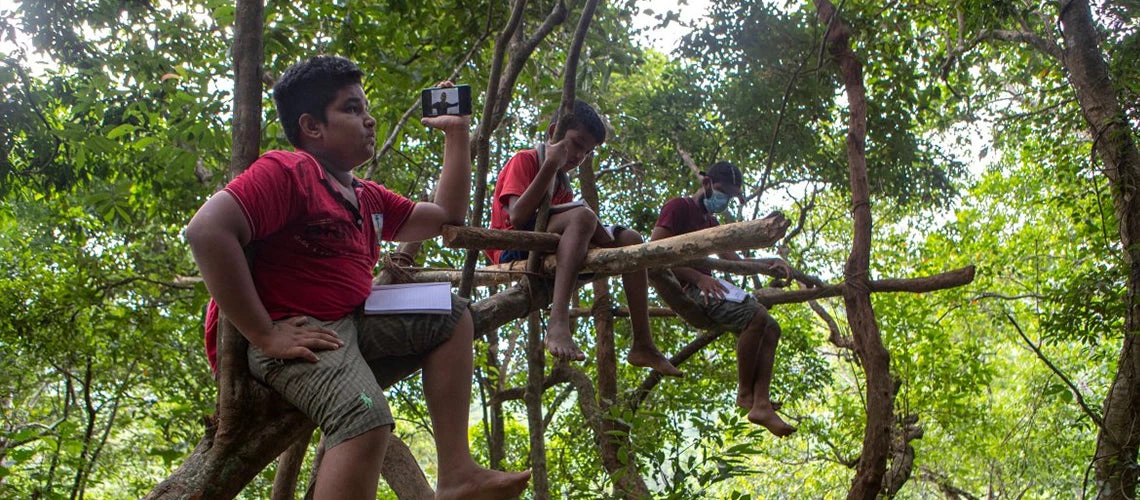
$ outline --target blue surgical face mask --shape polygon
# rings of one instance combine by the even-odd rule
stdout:
[[[730,198],[726,193],[713,189],[712,189],[710,194],[705,196],[703,202],[706,209],[711,213],[721,213],[727,208]]]

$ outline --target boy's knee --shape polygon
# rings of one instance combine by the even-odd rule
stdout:
[[[592,210],[586,207],[576,207],[560,214],[567,218],[562,234],[570,233],[585,236],[592,234],[596,229],[598,222],[597,217]]]
[[[616,234],[616,239],[617,243],[622,246],[638,245],[644,243],[644,239],[640,233],[632,229],[624,228]]]
[[[766,336],[773,339],[779,339],[782,335],[782,329],[776,321],[769,316],[765,329]]]
[[[386,443],[393,429],[393,425],[380,425],[345,441],[366,449],[384,449],[380,447]]]
[[[350,462],[360,464],[373,464],[377,467],[382,465],[381,461],[394,425],[381,425],[331,445],[328,450],[335,450]]]
[[[598,219],[595,213],[590,208],[583,206],[579,207],[576,207],[570,210],[568,215],[570,215],[575,222],[586,223],[596,223]]]
[[[459,318],[454,327],[453,333],[453,337],[457,337],[472,341],[474,337],[474,319],[469,308],[465,308]]]
[[[765,333],[767,335],[772,335],[779,337],[782,333],[779,325],[770,315],[766,309],[760,308],[753,317],[747,328]]]

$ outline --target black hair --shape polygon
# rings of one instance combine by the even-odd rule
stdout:
[[[561,116],[561,108],[556,110],[550,124],[557,125],[555,129],[571,130],[576,128],[591,135],[599,145],[603,144],[607,137],[606,128],[596,110],[589,104],[579,99],[575,99],[572,114]]]
[[[301,135],[299,119],[303,114],[308,113],[324,124],[327,119],[325,108],[335,99],[338,92],[346,86],[361,83],[364,73],[356,64],[349,60],[338,56],[318,55],[290,66],[273,87],[273,96],[279,116],[287,138],[295,147],[301,147],[300,140]]]
[[[739,168],[732,163],[727,161],[719,161],[710,166],[708,170],[701,173],[716,183],[728,184],[740,188],[743,184],[742,174]]]

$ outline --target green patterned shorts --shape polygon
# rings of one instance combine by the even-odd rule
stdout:
[[[706,304],[706,297],[697,286],[686,286],[685,291],[689,298],[698,304],[706,314],[720,325],[737,334],[743,331],[749,324],[756,314],[764,310],[754,297],[750,296],[740,303],[731,302],[723,299],[709,298]]]
[[[259,349],[251,345],[248,351],[249,366],[254,377],[268,385],[317,423],[323,434],[326,449],[377,427],[395,424],[382,388],[399,380],[416,367],[423,356],[450,338],[469,301],[453,295],[451,314],[420,314],[363,316],[352,314],[335,321],[308,320],[336,331],[344,345],[338,349],[316,352],[320,359],[317,363],[301,360],[282,360],[265,356]],[[361,335],[357,325],[364,322],[368,335]]]

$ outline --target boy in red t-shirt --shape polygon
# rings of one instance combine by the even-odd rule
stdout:
[[[546,231],[562,235],[556,252],[557,262],[549,325],[544,343],[554,357],[580,362],[586,358],[572,338],[569,320],[569,306],[586,253],[591,244],[601,246],[623,246],[643,243],[643,238],[634,230],[614,226],[610,229],[602,225],[595,214],[583,204],[574,202],[567,173],[577,167],[592,150],[606,140],[606,130],[595,110],[583,101],[576,99],[572,113],[561,118],[556,114],[547,131],[548,138],[553,136],[557,125],[566,131],[563,139],[556,143],[541,144],[538,149],[520,151],[510,159],[498,176],[493,196],[491,228],[533,230],[538,208],[543,198],[553,189],[551,213]],[[676,376],[682,375],[655,346],[649,326],[646,271],[642,270],[622,275],[630,311],[634,342],[627,358],[632,365],[651,368],[665,375]],[[519,250],[495,250],[487,250],[488,257],[495,264],[527,259],[527,253]]]
[[[346,58],[319,55],[289,68],[274,87],[273,94],[285,133],[296,152],[269,151],[202,206],[185,231],[206,285],[218,307],[249,341],[248,358],[251,374],[274,389],[318,424],[327,450],[315,484],[315,498],[375,498],[381,464],[394,421],[376,376],[386,371],[385,358],[422,355],[425,394],[434,429],[440,470],[437,498],[506,498],[523,492],[530,473],[505,473],[481,468],[472,460],[466,436],[471,385],[473,324],[466,300],[454,297],[451,315],[405,315],[369,317],[371,335],[357,335],[358,311],[369,294],[380,240],[420,240],[437,236],[443,224],[462,224],[468,207],[470,176],[468,117],[451,116],[424,118],[423,123],[446,133],[443,165],[435,203],[415,203],[370,181],[355,178],[351,171],[374,157],[375,127],[361,83],[363,72]],[[244,248],[253,248],[252,264],[246,262]],[[216,330],[216,310],[207,333]]]
[[[770,398],[770,387],[776,350],[781,333],[780,326],[750,294],[739,303],[725,299],[726,287],[706,270],[680,266],[672,268],[672,272],[685,287],[686,293],[715,321],[738,334],[737,354],[738,368],[737,404],[750,412],[746,415],[751,422],[765,427],[775,435],[782,437],[793,433],[796,429],[782,420],[776,413]],[[702,188],[691,196],[671,199],[663,207],[651,235],[653,241],[716,226],[718,223],[714,215],[725,210],[731,198],[740,196],[742,177],[740,170],[730,162],[718,162],[710,167],[707,173],[702,172]],[[792,269],[781,258],[747,260],[766,264],[790,277]],[[717,253],[719,257],[727,260],[744,261],[735,251]]]

